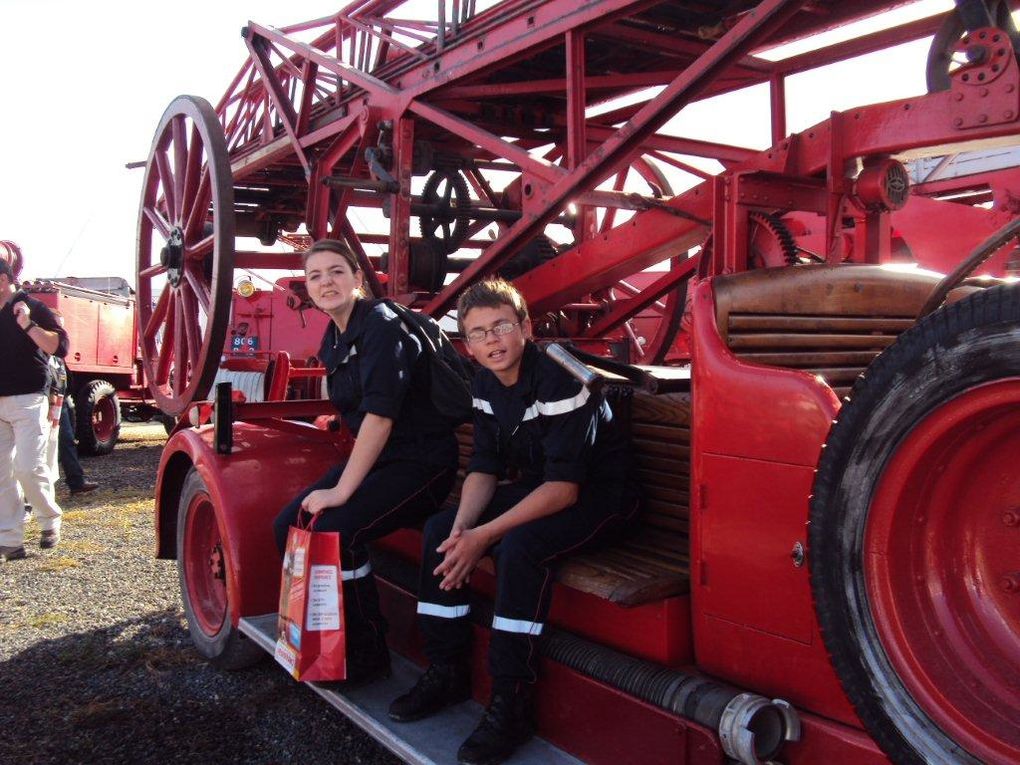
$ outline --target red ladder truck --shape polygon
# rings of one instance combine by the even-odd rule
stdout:
[[[998,168],[974,178],[912,182],[904,162],[1020,143],[1020,71],[1010,2],[959,0],[949,12],[864,33],[856,22],[910,3],[887,1],[522,0],[438,2],[432,18],[412,20],[398,0],[363,0],[327,17],[276,29],[250,21],[242,33],[249,56],[215,107],[192,95],[174,99],[157,126],[143,182],[137,256],[140,339],[146,378],[163,411],[177,416],[207,408],[227,334],[235,269],[300,269],[299,254],[236,249],[237,237],[257,237],[266,245],[293,234],[344,239],[358,255],[368,288],[438,317],[446,316],[464,285],[493,272],[512,278],[532,307],[538,334],[628,365],[607,383],[629,426],[647,507],[637,528],[615,548],[570,559],[559,570],[537,702],[540,739],[521,752],[519,761],[679,763],[1017,763],[1020,759],[1020,479],[1012,463],[1020,450],[1020,289],[1007,278],[1020,226],[1015,174]],[[179,428],[165,446],[155,490],[159,556],[177,559],[191,638],[206,657],[224,668],[246,666],[271,645],[280,574],[269,523],[282,506],[350,449],[345,433],[307,427],[301,420],[330,412],[327,400],[232,401],[224,386],[213,425]],[[786,129],[786,85],[800,74],[932,35],[925,94],[841,111],[798,133]],[[409,762],[448,761],[475,714],[455,707],[439,722],[396,727],[385,720],[388,685],[343,695],[316,690]],[[692,103],[755,86],[768,91],[770,145],[761,151],[687,136],[671,120]],[[389,536],[374,550],[394,645],[404,658],[393,683],[407,685],[423,655],[413,616],[419,534]],[[266,363],[262,389],[286,390],[288,365]],[[492,570],[481,567],[471,582],[480,603],[493,594]],[[808,37],[820,42],[804,54],[765,55]],[[488,629],[478,624],[476,646],[484,652]]]

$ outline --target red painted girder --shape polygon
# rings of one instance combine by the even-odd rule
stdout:
[[[1013,119],[996,124],[958,129],[953,126],[954,114],[952,107],[953,94],[953,90],[868,106],[840,113],[842,126],[837,137],[845,158],[887,154],[910,157],[933,156],[999,145],[1014,145],[1018,128],[1017,111]],[[800,133],[792,139],[787,174],[810,176],[822,172],[827,166],[833,138],[831,118]],[[989,98],[990,106],[994,103],[994,95]],[[1009,137],[1008,142],[995,140]]]
[[[297,126],[297,114],[289,96],[280,81],[277,70],[272,67],[265,39],[249,35],[244,39],[251,55],[253,63],[259,73],[279,116],[296,155],[305,171],[306,178],[311,170],[309,162],[298,141]]]
[[[924,38],[934,33],[948,14],[943,14],[922,19],[775,62],[774,73],[784,77],[880,50],[902,43]],[[720,80],[710,85],[704,94],[705,98],[719,95],[770,81],[770,75],[767,71],[752,77],[748,76],[737,80]],[[631,118],[646,102],[638,102],[599,116],[599,120],[604,123],[619,123]]]
[[[933,35],[947,17],[956,11],[950,11],[946,13],[920,19],[788,58],[775,62],[774,69],[776,73],[787,76],[870,53],[887,49],[900,44],[924,38]]]
[[[600,337],[654,303],[685,279],[690,278],[696,269],[700,258],[695,256],[682,263],[679,267],[663,273],[661,277],[630,299],[622,300],[607,314],[596,321],[582,335],[586,337]]]
[[[523,149],[455,115],[419,100],[414,100],[409,105],[410,111],[470,142],[512,162],[520,168],[546,181],[553,182],[566,175],[566,170],[530,154]]]
[[[756,150],[730,145],[688,138],[671,136],[655,132],[641,143],[642,153],[656,150],[683,154],[691,156],[712,158],[724,163],[744,162],[759,154]],[[588,121],[586,131],[589,141],[605,141],[616,132],[615,128]]]
[[[699,41],[652,32],[618,23],[613,23],[600,26],[593,32],[593,36],[607,38],[611,44],[617,44],[621,42],[646,51],[651,55],[668,55],[688,61],[695,59],[701,55],[714,44],[711,40]],[[759,73],[767,77],[775,66],[772,62],[747,55],[734,62],[733,67],[738,70],[745,70],[748,74]]]
[[[567,82],[565,78],[549,78],[545,79],[457,86],[443,89],[430,96],[432,100],[495,98],[503,98],[513,96],[528,96],[550,94],[563,94],[566,90]],[[642,88],[669,84],[683,71],[678,68],[664,70],[587,76],[583,84],[587,92],[611,90],[624,90]]]
[[[732,62],[762,41],[768,33],[796,12],[798,4],[789,0],[767,0],[750,12],[708,51],[601,146],[593,151],[579,166],[547,190],[538,190],[543,212],[536,214],[525,214],[490,250],[437,295],[426,307],[428,314],[437,315],[447,311],[464,285],[501,265],[525,243],[542,232],[545,226],[578,191],[592,188],[628,162],[640,149],[642,141],[654,132]],[[643,268],[636,265],[626,273],[621,273],[620,278]],[[550,261],[549,266],[564,259],[560,257]],[[577,289],[572,294],[582,294],[587,290]],[[547,305],[543,310],[556,307]]]
[[[582,295],[608,287],[641,270],[687,250],[703,242],[709,231],[709,226],[687,217],[677,217],[659,208],[635,214],[630,220],[564,253],[518,278],[515,282],[536,315],[558,308]],[[712,213],[712,200],[708,183],[699,185],[665,204],[698,218],[709,219]]]
[[[254,34],[271,41],[279,47],[290,51],[314,63],[378,97],[394,96],[399,92],[387,83],[357,68],[344,63],[334,56],[305,43],[292,39],[278,30],[249,21],[248,26],[248,35]]]

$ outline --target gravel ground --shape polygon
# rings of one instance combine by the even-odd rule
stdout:
[[[66,516],[59,548],[39,551],[38,528],[33,521],[27,528],[28,559],[0,564],[0,763],[291,763],[351,763],[390,764],[399,762],[305,687],[293,681],[271,661],[242,672],[224,673],[206,664],[192,648],[181,609],[175,561],[154,560],[152,483],[165,437],[161,425],[125,424],[120,444],[110,456],[82,460],[88,476],[100,482],[100,490],[71,500],[60,483],[57,492]]]

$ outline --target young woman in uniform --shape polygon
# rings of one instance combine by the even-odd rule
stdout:
[[[339,531],[342,542],[341,560],[347,645],[348,684],[361,684],[389,674],[390,660],[385,640],[386,625],[380,611],[378,595],[365,544],[406,526],[418,524],[441,507],[453,484],[457,465],[457,445],[452,430],[433,407],[428,390],[427,363],[418,342],[405,328],[397,315],[383,303],[361,299],[363,274],[352,251],[343,242],[320,239],[304,255],[307,292],[314,305],[331,317],[318,357],[327,370],[329,398],[357,440],[347,461],[334,467],[281,511],[273,524],[277,545],[283,556],[289,528],[302,513],[305,521],[316,515],[315,531]]]

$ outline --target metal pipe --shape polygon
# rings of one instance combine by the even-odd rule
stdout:
[[[546,656],[583,674],[649,703],[716,731],[727,755],[745,765],[760,765],[778,756],[785,742],[800,740],[800,724],[796,712],[788,702],[741,691],[705,677],[659,666],[558,631],[551,631],[543,651]]]

